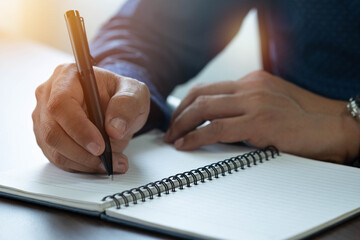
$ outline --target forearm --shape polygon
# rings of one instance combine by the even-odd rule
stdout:
[[[143,82],[147,85],[151,92],[152,104],[149,121],[156,120],[152,124],[166,128],[169,120],[169,112],[166,107],[165,99],[176,86],[192,78],[218,53],[222,50],[235,34],[250,6],[243,1],[240,10],[234,7],[239,5],[239,1],[210,2],[203,0],[192,2],[174,0],[170,1],[147,0],[136,2],[128,2],[101,30],[91,46],[91,51],[99,66],[121,75],[128,76]],[[229,16],[234,20],[230,21]],[[232,15],[232,11],[237,13]],[[160,114],[161,116],[154,116]]]

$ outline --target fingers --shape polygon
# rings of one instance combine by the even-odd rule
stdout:
[[[82,89],[80,83],[80,81],[72,68],[65,67],[66,75],[62,77],[58,76],[54,81],[51,88],[49,99],[46,105],[46,110],[48,113],[74,141],[92,154],[98,156],[104,151],[105,145],[101,134],[94,124],[89,120],[83,108]],[[62,73],[59,73],[60,76]]]
[[[103,152],[104,146],[103,138],[98,130],[91,122],[88,118],[84,106],[83,93],[76,69],[74,64],[59,66],[49,80],[37,88],[36,93],[37,105],[32,115],[34,126],[34,130],[37,142],[50,162],[67,171],[84,172],[97,172],[106,173],[98,156]],[[116,83],[121,77],[104,70],[97,69],[96,73],[102,104],[105,110],[110,99],[110,94],[114,93]],[[111,138],[113,154],[114,171],[118,173],[124,173],[128,168],[128,161],[126,156],[121,153],[129,142],[131,137],[127,137],[118,142]]]
[[[227,142],[243,141],[247,135],[244,135],[244,131],[251,131],[255,132],[267,124],[266,119],[274,121],[274,112],[281,110],[285,111],[287,109],[291,110],[302,111],[299,107],[292,99],[277,93],[262,89],[251,89],[253,90],[240,91],[234,94],[227,94],[203,95],[198,97],[181,112],[173,121],[164,138],[165,142],[174,143],[175,147],[179,149],[189,150],[204,145],[214,143],[218,141]],[[250,140],[259,146],[263,143],[260,138]],[[201,124],[208,120],[212,121],[210,125],[198,128]],[[249,122],[249,119],[258,124],[255,129],[253,124],[243,124]],[[240,123],[242,125],[235,125],[234,122]],[[236,134],[240,130],[242,131]]]
[[[66,171],[73,172],[99,173],[106,173],[106,170],[101,162],[99,157],[95,157],[88,153],[90,156],[88,157],[97,158],[99,163],[95,166],[90,166],[87,162],[87,158],[76,157],[75,160],[67,157],[62,154],[55,149],[51,149],[52,153],[47,155],[48,148],[47,146],[43,148],[43,151],[46,156],[53,164],[62,169]],[[120,174],[124,173],[128,170],[129,166],[128,159],[125,155],[121,153],[113,152],[113,167],[114,173],[120,173]]]
[[[57,153],[54,149],[53,151],[54,152],[50,155],[45,154],[52,163],[61,169],[62,169],[69,172],[78,172],[97,173],[106,173],[100,167],[96,168],[91,168],[85,165],[80,164],[69,159],[58,152]]]
[[[236,87],[236,83],[233,81],[222,81],[224,82],[220,82],[203,85],[198,85],[198,86],[191,89],[189,93],[183,100],[179,106],[174,112],[172,116],[171,122],[177,118],[180,113],[196,99],[200,96],[206,95],[227,94],[231,94],[235,92]]]
[[[237,117],[229,118],[214,120],[209,124],[203,127],[197,129],[188,133],[184,136],[175,141],[174,146],[179,150],[192,150],[198,148],[202,146],[209,145],[218,142],[237,142],[249,139],[248,138],[248,127],[247,129],[248,121],[248,117]]]
[[[69,172],[76,172],[97,173],[101,173],[105,175],[106,171],[102,163],[98,163],[100,164],[94,168],[92,168],[86,165],[80,164],[66,157],[54,149],[50,149],[44,148],[43,151],[47,158],[55,165],[61,169],[62,169]],[[126,156],[120,153],[113,153],[113,165],[114,173],[124,173],[127,171],[128,167],[128,160]],[[117,159],[121,159],[121,161],[119,160]]]
[[[69,159],[73,159],[73,161],[80,165],[93,169],[97,169],[100,163],[100,158],[91,154],[83,148],[76,143],[73,139],[66,134],[58,124],[57,122],[53,121],[48,121],[42,124],[43,131],[42,134],[43,134],[42,139],[44,139],[45,144],[50,148],[56,149],[57,152],[63,156]]]
[[[150,110],[150,94],[148,89],[144,84],[129,78],[122,78],[117,82],[115,94],[111,98],[108,105],[105,116],[106,130],[109,136],[115,140],[119,140],[138,131],[145,123]]]
[[[202,146],[219,142],[236,142],[245,140],[256,147],[264,147],[268,145],[275,145],[282,151],[298,154],[307,152],[307,156],[320,156],[319,159],[326,159],[329,155],[325,157],[318,154],[318,147],[314,150],[313,146],[320,138],[329,143],[326,133],[316,135],[311,129],[315,129],[321,133],[319,126],[324,124],[323,113],[330,117],[332,113],[324,109],[314,108],[313,102],[319,103],[322,108],[328,103],[334,108],[334,104],[330,104],[328,100],[322,102],[299,88],[280,79],[261,71],[257,71],[235,82],[229,83],[219,83],[219,85],[209,85],[198,87],[191,91],[173,115],[170,128],[163,139],[168,142],[173,142],[175,147],[180,150],[191,150]],[[203,127],[198,126],[206,120],[210,120],[210,124]],[[312,133],[315,136],[309,137]]]
[[[167,142],[172,142],[179,138],[188,132],[194,129],[207,120],[227,118],[235,116],[241,116],[247,111],[248,105],[243,103],[246,102],[246,96],[241,94],[235,95],[224,95],[202,96],[198,97],[194,102],[184,109],[172,123],[167,133],[163,139]]]
[[[80,146],[71,138],[66,134],[56,121],[47,119],[45,119],[44,122],[40,123],[42,130],[37,138],[38,144],[44,149],[50,149],[51,154],[47,154],[48,159],[59,167],[63,169],[79,172],[104,172],[104,167],[102,166],[100,158],[91,154]],[[113,155],[114,171],[117,173],[123,173],[128,169],[128,165],[126,156],[114,151]],[[117,150],[116,145],[113,151]]]
[[[96,156],[100,155],[104,150],[105,146],[104,141],[99,131],[96,127],[88,118],[82,107],[70,96],[66,94],[62,94],[56,93],[51,96],[47,106],[47,110],[53,118],[61,127],[74,141],[85,149],[92,154]]]

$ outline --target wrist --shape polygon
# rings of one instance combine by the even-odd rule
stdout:
[[[345,150],[346,148],[346,153],[344,159],[344,163],[347,164],[352,165],[355,160],[360,157],[360,121],[353,117],[346,109],[342,115],[343,137],[343,141],[344,145],[343,146]]]

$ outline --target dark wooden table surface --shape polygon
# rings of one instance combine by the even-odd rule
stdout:
[[[0,120],[0,172],[6,170],[29,166],[38,161],[46,161],[36,143],[32,129],[31,113],[36,104],[34,95],[35,89],[38,85],[48,79],[56,65],[72,61],[72,57],[53,49],[28,42],[11,39],[0,39],[0,81],[1,85],[0,92],[0,107],[2,114]],[[121,238],[126,239],[132,238],[141,239],[171,239],[171,237],[125,226],[103,221],[97,218],[37,205],[20,201],[0,197],[0,239],[104,239],[108,240]],[[360,216],[314,237],[311,239],[360,239]]]
[[[108,240],[117,239],[174,239],[172,237],[122,225],[110,223],[99,219],[95,217],[91,217],[71,212],[68,212],[38,205],[5,198],[0,198],[0,239],[70,239],[74,240],[79,239],[104,239]],[[341,224],[334,228],[328,230],[310,238],[310,239],[327,240],[337,239],[356,240],[360,239],[360,216],[351,220]]]

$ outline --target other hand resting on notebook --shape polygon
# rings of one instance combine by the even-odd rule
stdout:
[[[105,150],[104,141],[99,131],[87,117],[83,94],[75,64],[65,64],[57,67],[50,79],[38,87],[36,91],[37,105],[32,115],[34,126],[34,130],[38,144],[48,159],[55,165],[64,170],[74,172],[93,172],[106,173],[98,156]],[[150,94],[145,84],[133,79],[120,76],[105,70],[95,67],[94,71],[96,76],[102,107],[105,111],[105,127],[111,141],[113,155],[114,173],[124,173],[128,168],[128,161],[126,156],[121,153],[132,137],[145,123],[149,114],[150,100]]]
[[[268,145],[276,145],[281,151],[321,160],[332,161],[341,163],[352,160],[359,154],[360,138],[359,124],[350,115],[346,109],[346,102],[333,100],[316,95],[282,79],[261,71],[256,71],[237,81],[228,81],[203,85],[193,88],[173,114],[170,127],[164,138],[168,143],[174,143],[176,148],[182,150],[191,150],[199,147],[217,142],[227,143],[245,141],[257,147],[264,147]],[[207,120],[211,120],[210,124],[204,127],[196,128]]]

